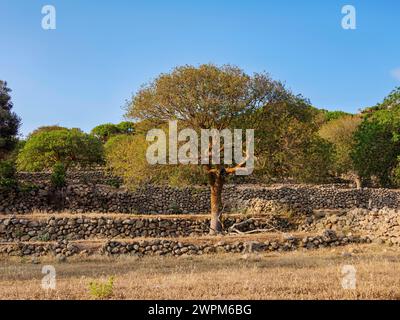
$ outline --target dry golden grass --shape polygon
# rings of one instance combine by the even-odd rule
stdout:
[[[130,257],[110,258],[97,256],[86,258],[73,258],[64,263],[57,263],[49,258],[42,258],[39,264],[33,264],[29,258],[9,258],[0,260],[0,299],[91,299],[88,288],[91,281],[106,281],[110,276],[115,276],[114,299],[396,299],[400,298],[400,278],[397,273],[400,268],[400,249],[372,245],[364,246],[285,253],[273,253],[247,256],[239,255],[211,255],[192,257],[150,257],[140,258]],[[41,267],[46,264],[53,264],[57,272],[57,285],[56,290],[48,292],[41,288]],[[353,265],[357,270],[357,288],[353,290],[344,290],[341,285],[342,277],[341,270],[343,265]],[[343,251],[350,250],[357,247],[358,252],[350,256],[342,256]]]

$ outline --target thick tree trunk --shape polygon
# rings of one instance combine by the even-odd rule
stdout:
[[[218,234],[222,232],[221,216],[222,212],[222,192],[224,180],[220,175],[215,175],[213,174],[209,176],[211,191],[211,215],[210,230],[210,234]]]

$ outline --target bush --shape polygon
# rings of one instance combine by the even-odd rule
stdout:
[[[353,116],[343,116],[337,119],[330,121],[322,126],[319,131],[319,135],[324,139],[332,143],[335,151],[334,164],[334,170],[336,175],[346,174],[354,171],[354,166],[351,154],[354,148],[355,144],[354,134],[357,130],[362,120],[359,116]]]
[[[3,188],[13,188],[17,186],[16,171],[14,162],[9,160],[7,161],[1,161],[0,164],[0,187]]]
[[[100,283],[96,281],[90,282],[89,285],[89,290],[90,296],[94,299],[101,299],[99,300],[107,299],[111,298],[113,296],[114,284],[114,277],[110,277],[106,283]]]
[[[106,181],[106,184],[112,187],[116,188],[120,188],[121,184],[119,179],[115,178],[111,178]]]
[[[78,129],[56,129],[48,131],[40,131],[30,136],[21,150],[18,155],[17,162],[18,170],[32,172],[52,169],[58,163],[62,163],[67,169],[75,167],[84,167],[103,163],[103,144],[95,137],[87,134]]]
[[[64,187],[66,184],[66,171],[65,167],[62,163],[58,163],[53,167],[53,171],[51,177],[51,182],[52,186],[58,189]]]

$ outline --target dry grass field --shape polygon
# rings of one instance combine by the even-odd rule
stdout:
[[[400,249],[373,245],[365,245],[313,251],[302,251],[286,253],[265,253],[257,255],[225,254],[185,257],[153,257],[137,258],[128,256],[116,258],[110,258],[99,256],[70,258],[67,262],[58,263],[49,257],[34,262],[28,258],[0,258],[0,299],[92,299],[99,298],[90,293],[89,283],[94,281],[99,284],[105,283],[113,276],[114,281],[111,299],[400,299]],[[42,266],[47,264],[54,265],[57,273],[56,290],[45,290],[41,288]],[[342,278],[345,276],[341,273],[343,265],[353,265],[356,269],[356,289],[342,289]]]

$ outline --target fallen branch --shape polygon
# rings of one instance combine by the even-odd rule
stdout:
[[[247,234],[262,233],[269,232],[275,230],[275,228],[265,229],[256,229],[248,231],[242,232],[244,231],[239,231],[239,230],[235,228],[229,231],[231,232],[235,232],[239,234]]]

